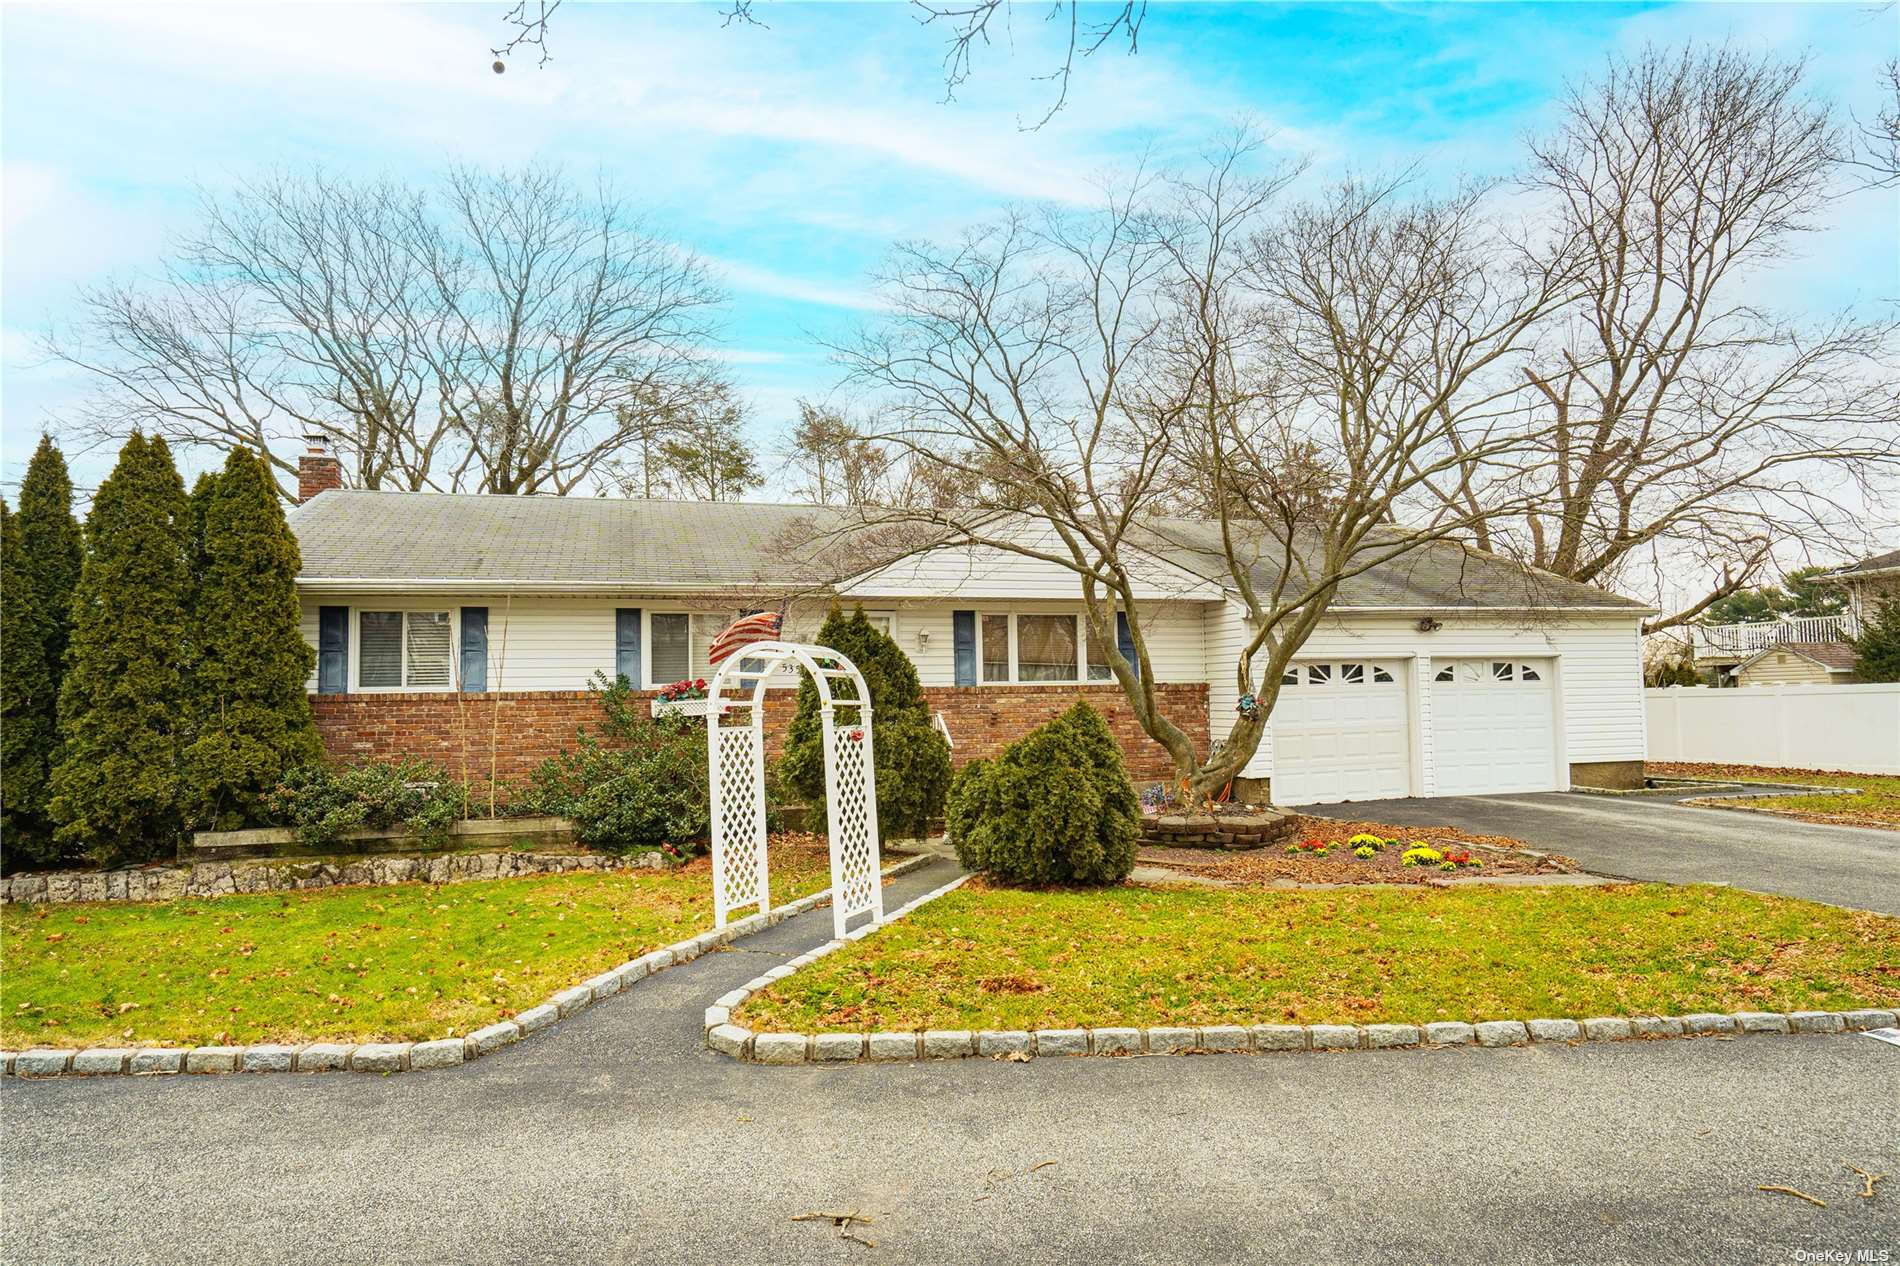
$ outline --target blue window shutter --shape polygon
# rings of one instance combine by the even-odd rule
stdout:
[[[323,694],[344,694],[348,688],[348,606],[321,606],[319,612],[318,666],[318,693]]]
[[[487,690],[488,640],[488,607],[461,607],[460,663],[461,689],[466,692],[481,692]]]
[[[972,686],[977,684],[976,612],[972,610],[958,610],[953,612],[954,683],[959,686]]]
[[[625,677],[636,690],[642,686],[641,644],[641,608],[617,608],[616,613],[616,648],[615,667],[616,675]]]
[[[1116,631],[1118,650],[1133,667],[1135,677],[1139,679],[1140,667],[1126,614],[1118,610],[1116,614]]]

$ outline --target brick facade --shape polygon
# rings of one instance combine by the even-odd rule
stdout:
[[[601,714],[594,696],[584,690],[486,693],[391,693],[309,696],[328,757],[339,762],[416,757],[440,764],[453,776],[475,786],[486,783],[491,773],[503,783],[521,783],[546,758],[572,742],[578,727],[595,727]],[[1172,767],[1166,751],[1143,733],[1117,686],[1037,686],[925,687],[931,709],[942,713],[952,736],[956,763],[996,754],[1003,746],[1066,710],[1080,696],[1101,710],[1127,755],[1131,774],[1139,781],[1168,778]],[[1209,733],[1207,687],[1201,684],[1164,684],[1158,687],[1166,714],[1205,752]],[[768,748],[775,754],[797,704],[794,691],[780,690],[768,694],[767,729]]]

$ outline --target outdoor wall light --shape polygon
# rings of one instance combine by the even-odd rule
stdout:
[[[1417,623],[1416,628],[1421,633],[1432,633],[1443,627],[1439,620],[1428,616],[1420,619]]]

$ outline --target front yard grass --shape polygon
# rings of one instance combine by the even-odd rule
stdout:
[[[644,953],[712,927],[711,863],[703,859],[678,870],[571,874],[430,885],[415,883],[146,903],[97,903],[0,907],[0,1041],[9,1049],[43,1046],[250,1044],[260,1042],[423,1040],[459,1035],[545,1001],[551,994]],[[828,886],[828,859],[822,846],[775,844],[771,852],[773,897],[777,905]]]
[[[1843,1009],[1900,1004],[1900,921],[1800,901],[1703,886],[1624,885],[1590,888],[1365,889],[1291,892],[1126,887],[1096,891],[1019,891],[972,883],[863,940],[844,947],[744,1003],[737,1020],[759,1031],[1027,1029],[1078,1026],[1414,1022],[1756,1010]]]
[[[1892,776],[1787,768],[1744,766],[1707,763],[1670,762],[1649,764],[1650,775],[1726,779],[1748,782],[1780,782],[1856,788],[1856,795],[1787,795],[1748,800],[1750,806],[1793,811],[1821,818],[1861,824],[1900,828],[1900,776]]]

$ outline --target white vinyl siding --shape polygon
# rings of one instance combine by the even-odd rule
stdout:
[[[1438,615],[1443,627],[1428,634],[1417,631],[1417,616],[1347,614],[1326,619],[1299,653],[1300,660],[1359,659],[1398,656],[1528,658],[1552,661],[1552,689],[1556,692],[1558,763],[1642,759],[1646,745],[1636,615],[1572,613],[1520,617],[1511,613],[1446,613]],[[1205,633],[1212,737],[1222,739],[1232,727],[1238,695],[1232,676],[1246,627],[1238,607],[1231,604],[1210,611]],[[1271,777],[1273,768],[1272,724],[1243,774],[1250,777]],[[1414,794],[1433,795],[1423,767],[1424,748],[1414,743]],[[1416,735],[1429,724],[1430,695],[1414,691]]]
[[[642,688],[667,684],[679,677],[657,677],[651,623],[653,613],[698,613],[711,625],[707,640],[739,609],[686,604],[677,599],[634,594],[606,597],[509,596],[473,591],[429,598],[435,610],[455,612],[465,605],[488,607],[488,686],[491,691],[585,690],[596,671],[612,675],[615,665],[615,610],[635,606],[643,612]],[[866,610],[867,619],[886,628],[916,666],[923,685],[954,685],[952,611],[972,608],[1005,615],[1023,612],[1074,613],[1078,604],[1060,601],[981,603],[944,599],[933,602],[902,602]],[[1191,682],[1203,680],[1202,603],[1154,603],[1143,608],[1149,648],[1159,682]],[[357,614],[363,611],[424,606],[419,600],[383,595],[311,594],[303,596],[300,626],[307,642],[317,645],[321,605],[351,606],[351,689],[357,689],[360,655],[354,645]],[[829,601],[816,599],[794,604],[788,614],[787,633],[792,640],[814,637],[827,612]],[[306,686],[313,693],[317,687],[314,669]],[[692,675],[706,675],[704,668],[693,668]]]
[[[1850,675],[1832,673],[1824,667],[1805,657],[1786,651],[1774,651],[1739,670],[1736,675],[1737,682],[1743,686],[1802,684],[1819,685],[1851,681]]]

